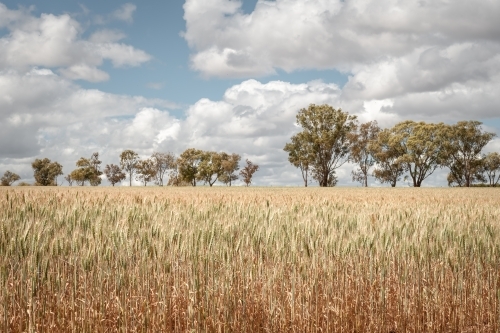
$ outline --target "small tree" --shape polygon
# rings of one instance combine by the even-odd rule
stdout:
[[[62,166],[57,162],[51,162],[51,160],[47,158],[42,159],[37,159],[32,163],[32,167],[34,171],[34,177],[36,181],[35,185],[42,186],[57,186],[57,177],[63,174],[62,170]]]
[[[141,182],[142,183],[146,186],[148,182],[152,182],[157,174],[157,170],[154,161],[150,159],[145,159],[147,160],[141,160],[137,163],[136,172],[137,170],[137,175],[136,180]]]
[[[178,170],[179,177],[184,181],[189,182],[192,186],[196,186],[196,182],[199,177],[199,165],[202,160],[204,152],[200,150],[193,148],[189,148],[182,153],[179,158],[177,162]]]
[[[0,178],[0,182],[2,186],[10,186],[15,182],[19,180],[20,180],[20,176],[10,171],[6,171],[3,176],[3,177]]]
[[[288,159],[291,164],[301,170],[302,177],[304,182],[304,186],[307,187],[308,185],[308,179],[310,164],[314,157],[312,156],[313,152],[313,148],[310,142],[303,137],[305,133],[298,133],[291,138],[291,142],[286,144],[284,148],[284,151],[288,152],[289,156]]]
[[[89,159],[82,157],[76,162],[77,169],[73,171],[69,176],[80,185],[83,186],[87,180],[92,186],[96,186],[100,185],[102,181],[100,177],[103,174],[100,170],[100,164],[102,163],[99,159],[99,153],[95,151]]]
[[[497,186],[500,181],[500,155],[496,152],[492,152],[494,153],[489,153],[483,158],[483,162],[484,170],[486,177],[490,186]]]
[[[364,187],[368,187],[368,179],[369,169],[374,165],[375,161],[369,148],[370,143],[376,140],[381,128],[379,127],[377,121],[372,121],[360,125],[357,129],[349,134],[349,138],[351,142],[351,146],[350,161],[354,163],[358,166],[357,170],[352,171],[352,177],[353,181],[360,182]]]
[[[129,185],[132,186],[132,179],[136,171],[138,162],[139,162],[139,155],[135,152],[131,150],[124,150],[120,155],[120,165],[123,171],[124,170],[129,176]]]
[[[164,177],[168,170],[174,169],[175,165],[176,158],[174,154],[169,152],[167,153],[154,152],[151,157],[155,167],[156,172],[155,177],[155,181],[157,185],[162,186],[164,185]]]
[[[246,185],[247,187],[251,184],[253,175],[257,170],[258,172],[259,166],[257,165],[252,163],[250,160],[246,159],[246,164],[240,172],[241,177],[242,175],[242,180]]]
[[[126,175],[121,169],[118,165],[111,164],[106,166],[104,170],[104,173],[109,182],[114,186],[115,186],[115,184],[120,182],[126,179]]]
[[[216,152],[203,152],[200,162],[198,166],[198,172],[197,179],[209,184],[210,187],[223,175],[224,171],[223,164],[222,166],[223,158],[228,154],[220,154]]]
[[[71,178],[71,174],[69,174],[65,176],[64,179],[65,180],[67,181],[69,186],[72,186],[74,180]]]
[[[225,153],[221,153],[222,155],[222,166],[223,172],[220,176],[218,180],[225,184],[231,186],[233,181],[237,180],[238,176],[235,172],[239,170],[239,163],[241,159],[240,155],[234,153],[230,155]]]

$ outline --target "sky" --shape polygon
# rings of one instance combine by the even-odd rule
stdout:
[[[330,105],[356,115],[361,122],[375,120],[384,128],[405,120],[453,123],[462,120],[481,120],[485,130],[500,134],[500,18],[500,2],[489,0],[468,1],[464,0],[405,1],[397,0],[185,0],[128,2],[118,1],[28,0],[0,1],[0,174],[8,170],[18,173],[24,181],[33,182],[31,163],[34,159],[47,157],[62,164],[65,175],[73,170],[78,159],[99,152],[104,165],[118,162],[121,150],[132,149],[145,159],[155,151],[180,153],[188,148],[234,152],[260,165],[253,184],[263,186],[302,186],[300,171],[289,164],[283,146],[299,129],[295,124],[296,112],[312,103]],[[346,164],[337,171],[340,186],[361,186],[351,181],[352,165]],[[446,169],[438,169],[423,185],[446,186]],[[494,138],[484,151],[500,151],[500,138]],[[369,185],[379,186],[373,178]]]

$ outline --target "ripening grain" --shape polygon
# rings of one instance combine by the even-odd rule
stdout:
[[[0,188],[0,332],[7,332],[390,332],[498,332],[500,328],[500,189],[359,189],[325,188],[289,189],[251,188]]]

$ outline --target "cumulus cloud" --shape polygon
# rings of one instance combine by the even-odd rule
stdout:
[[[500,30],[497,19],[500,14],[500,3],[488,1],[477,3],[467,1],[431,1],[403,2],[396,0],[372,0],[352,1],[330,0],[294,0],[258,1],[253,12],[246,14],[241,11],[242,1],[220,0],[187,0],[184,6],[186,25],[184,37],[193,50],[192,67],[209,76],[240,76],[271,74],[277,68],[289,71],[307,68],[321,69],[332,68],[350,71],[353,66],[360,64],[368,64],[381,59],[399,58],[419,49],[424,52],[435,47],[448,47],[456,44],[475,43],[479,46],[490,43],[497,45],[500,40]]]
[[[82,37],[85,30],[78,21],[67,14],[57,15],[43,14],[38,17],[31,15],[30,11],[24,9],[10,10],[4,5],[0,3],[0,27],[7,28],[7,33],[0,37],[0,70],[11,69],[27,72],[35,66],[57,69],[69,79],[87,80],[92,82],[103,81],[109,78],[108,74],[99,69],[104,60],[110,60],[115,67],[131,66],[138,66],[152,59],[150,55],[127,44],[117,43],[126,36],[118,31],[105,29],[96,32],[87,39]]]

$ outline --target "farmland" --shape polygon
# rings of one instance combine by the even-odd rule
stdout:
[[[445,189],[405,188],[218,188],[76,188],[1,187],[0,195],[0,332],[320,332],[497,332],[500,328],[500,188]]]

